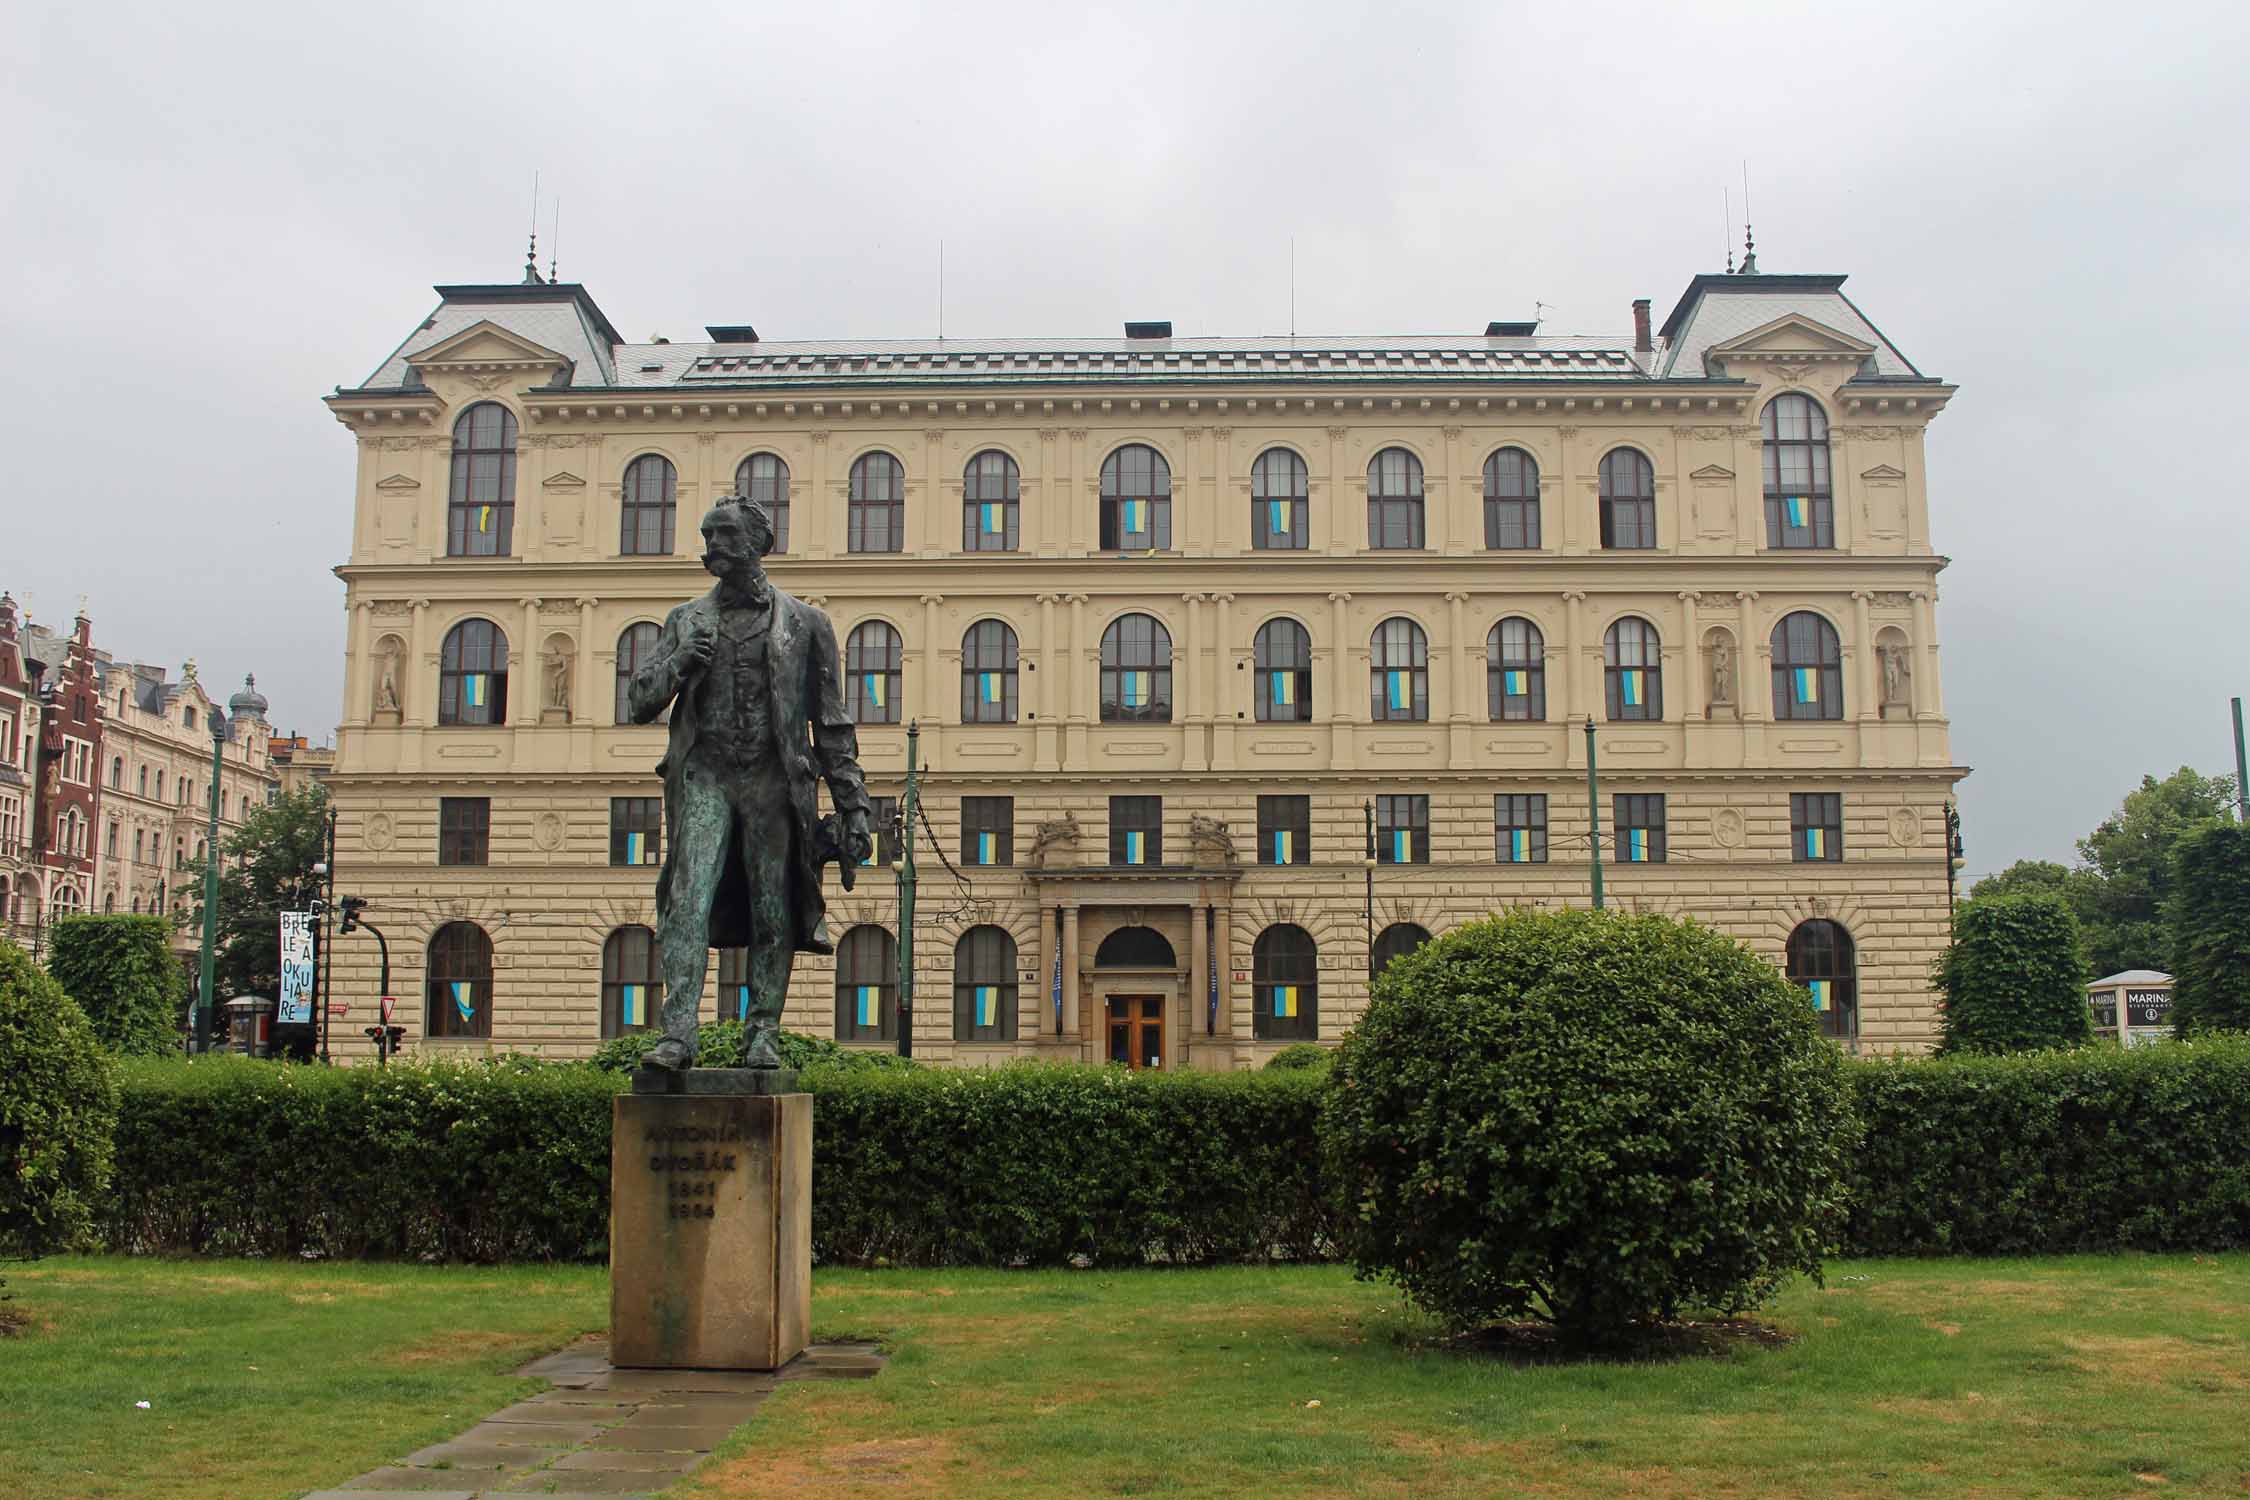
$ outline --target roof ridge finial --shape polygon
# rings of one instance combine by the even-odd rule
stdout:
[[[1748,275],[1758,274],[1754,242],[1754,234],[1750,223],[1746,219],[1745,230],[1745,251],[1741,266],[1741,274]]]

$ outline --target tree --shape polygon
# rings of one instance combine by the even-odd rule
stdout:
[[[2176,962],[2164,913],[2174,888],[2174,853],[2188,834],[2230,819],[2234,790],[2232,777],[2205,777],[2184,766],[2162,781],[2145,775],[2139,788],[2128,794],[2120,808],[2077,844],[2078,853],[2098,882],[2090,888],[2081,915],[2087,926],[2088,958],[2097,976],[2141,967],[2172,972]]]
[[[254,994],[273,997],[279,994],[279,911],[302,908],[315,892],[314,864],[326,857],[328,800],[325,790],[315,785],[287,795],[254,810],[224,844],[216,935],[218,979],[221,994]],[[203,915],[199,902],[193,919],[199,926]],[[218,995],[205,1000],[216,1005]]]
[[[1547,1320],[1573,1346],[1616,1344],[1690,1306],[1740,1310],[1757,1305],[1793,1273],[1817,1274],[1843,1213],[1842,1163],[1856,1133],[1840,1050],[1823,1039],[1806,993],[1732,939],[1691,922],[1610,912],[1524,912],[1465,925],[1392,962],[1378,979],[1367,1013],[1335,1052],[1320,1126],[1326,1173],[1340,1199],[1340,1246],[1363,1278],[1383,1277],[1458,1330],[1525,1315]]]
[[[111,1177],[118,1098],[110,1063],[83,1012],[17,945],[0,938],[0,1258],[33,1257],[66,1248],[86,1238]]]
[[[2007,1053],[2084,1044],[2092,1039],[2087,969],[2075,920],[2061,898],[2048,893],[1981,897],[1965,904],[1957,915],[1955,940],[1936,964],[1936,983],[1945,996],[1940,1051],[1948,1053]]]
[[[170,949],[170,922],[159,916],[78,915],[61,918],[53,929],[47,970],[85,1014],[99,1039],[114,1052],[123,1055],[161,1056],[179,1051],[181,1012],[187,990],[185,971]]]
[[[2204,828],[2183,838],[2177,855],[2174,888],[2168,911],[2175,980],[2173,1018],[2180,1034],[2227,1029],[2250,1031],[2250,826],[2227,823]]]

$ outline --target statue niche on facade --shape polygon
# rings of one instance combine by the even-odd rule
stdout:
[[[672,609],[650,656],[628,683],[631,721],[651,724],[671,708],[668,749],[657,768],[665,787],[665,842],[656,898],[658,941],[664,977],[663,1037],[647,1055],[645,1065],[678,1071],[693,1066],[709,948],[748,949],[747,1059],[751,1068],[777,1069],[779,1024],[795,952],[833,953],[825,921],[821,865],[837,859],[846,889],[871,849],[870,812],[832,626],[823,612],[778,590],[766,577],[761,561],[776,542],[771,518],[738,494],[721,499],[703,518],[704,565],[719,581],[708,593]],[[825,778],[836,816],[819,819],[817,782]]]
[[[545,710],[563,720],[569,720],[571,707],[570,684],[573,663],[570,654],[558,643],[550,643],[545,656]]]

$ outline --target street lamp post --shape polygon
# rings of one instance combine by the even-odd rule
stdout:
[[[1592,907],[1596,910],[1604,909],[1604,898],[1595,724],[1589,713],[1584,725],[1589,803]]]
[[[226,721],[214,712],[207,716],[212,738],[212,758],[208,801],[207,850],[203,880],[203,913],[198,994],[190,1013],[189,1052],[202,1051],[205,1033],[204,1017],[215,995],[216,979],[215,937],[216,933],[219,860],[219,819]]]

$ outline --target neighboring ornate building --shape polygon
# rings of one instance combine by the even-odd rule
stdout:
[[[41,735],[40,704],[13,597],[0,592],[0,935],[29,943],[29,930],[43,909],[44,886],[33,851],[36,799],[37,751]]]
[[[315,745],[305,736],[293,732],[286,736],[277,736],[268,743],[283,795],[290,795],[324,783],[335,764],[335,749],[331,746]]]
[[[265,716],[269,704],[249,677],[221,713],[200,682],[192,660],[173,681],[159,665],[105,661],[101,690],[107,712],[99,818],[101,831],[96,887],[102,912],[192,914],[200,903],[209,832],[213,721],[222,725],[219,825],[221,845],[255,807],[272,798],[281,780],[269,748],[272,730]],[[182,954],[198,951],[200,931],[182,925],[173,944]]]
[[[663,728],[621,724],[622,686],[672,605],[704,589],[696,525],[713,498],[739,488],[771,507],[783,542],[774,577],[832,615],[873,791],[899,793],[909,721],[919,721],[926,817],[958,879],[922,845],[914,1010],[916,1055],[979,1062],[1026,1054],[1247,1067],[1290,1040],[1336,1038],[1363,1008],[1372,967],[1434,933],[1492,910],[1590,901],[1586,722],[1598,730],[1600,846],[1611,905],[1696,916],[1738,935],[1810,988],[1833,1036],[1874,1049],[1922,1048],[1937,1034],[1927,970],[1946,933],[1943,811],[1956,779],[1941,696],[1923,430],[1953,389],[1919,373],[1828,276],[1698,275],[1659,330],[1638,301],[1629,337],[1556,337],[1502,322],[1477,335],[1174,339],[1167,324],[1128,324],[1125,339],[768,342],[747,326],[712,326],[707,342],[627,344],[579,285],[458,285],[365,381],[326,400],[358,442],[346,696],[335,771],[340,881],[388,931],[402,1021],[437,1045],[575,1053],[654,1015],[661,981],[651,942]],[[786,1025],[864,1045],[896,1044],[896,882],[869,869],[849,895],[830,885],[835,960],[799,957]],[[363,1005],[375,991],[374,945],[348,939],[336,955],[341,997]],[[734,954],[720,956],[719,1009],[732,1006]]]

